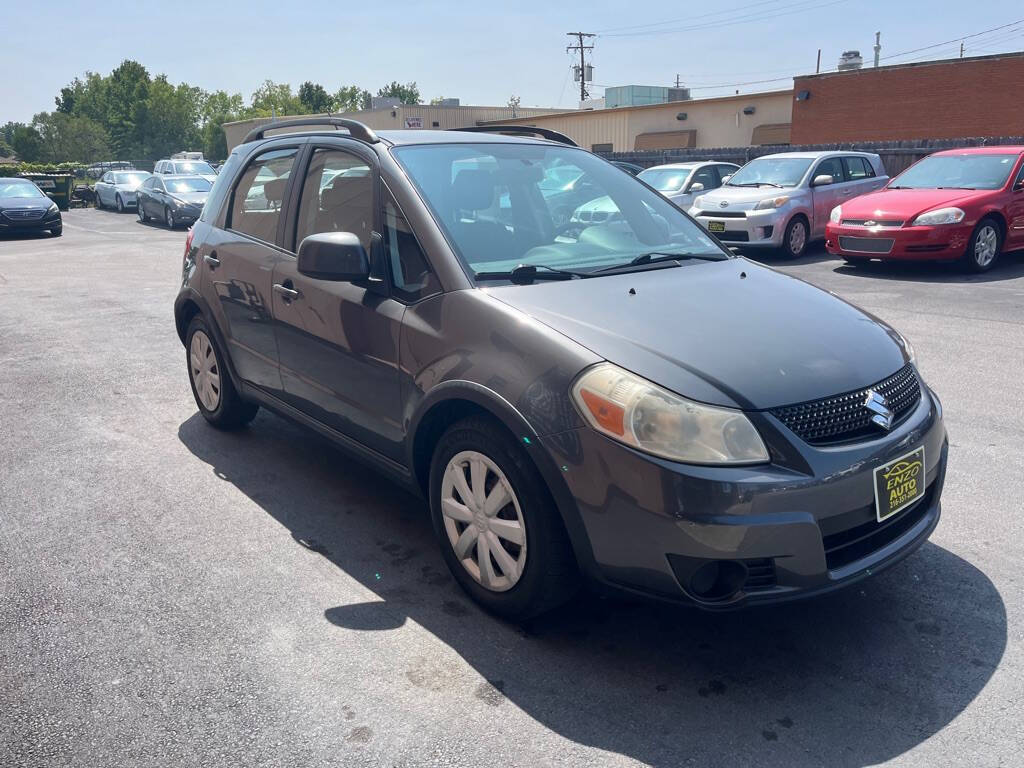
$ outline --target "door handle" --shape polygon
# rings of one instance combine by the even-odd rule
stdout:
[[[286,302],[295,300],[301,297],[301,292],[291,287],[291,281],[286,281],[286,284],[273,284],[273,291],[281,296]]]
[[[216,256],[216,252],[212,252],[209,254],[204,255],[204,260],[207,265],[213,270],[220,266],[221,262]]]

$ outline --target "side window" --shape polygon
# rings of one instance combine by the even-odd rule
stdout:
[[[827,158],[819,163],[812,177],[812,180],[818,176],[823,175],[831,175],[835,184],[845,182],[842,164],[839,158]]]
[[[108,171],[108,173],[104,174],[101,180],[102,183],[110,183],[111,181],[111,175]]]
[[[154,191],[160,192],[164,192],[164,184],[162,179],[156,178],[154,181],[153,187]]]
[[[153,189],[155,181],[155,177],[149,177],[144,181],[142,185],[141,185],[143,189],[149,190]]]
[[[691,182],[691,187],[693,183],[699,183],[703,184],[704,190],[711,190],[719,187],[720,183],[717,175],[714,171],[714,166],[706,166],[694,172]]]
[[[873,170],[864,158],[855,156],[853,157],[844,157],[843,161],[846,167],[847,176],[848,180],[853,181],[866,179],[874,176]]]
[[[230,214],[227,224],[228,228],[251,236],[265,242],[271,243],[275,242],[285,192],[298,150],[294,148],[286,148],[267,151],[257,156],[246,168],[236,185],[232,195]]]
[[[439,292],[440,287],[407,221],[389,194],[384,209],[385,215],[384,238],[388,261],[391,270],[393,291],[399,299],[412,302]]]
[[[727,165],[717,165],[716,168],[719,177],[720,183],[724,183],[726,177],[733,175],[739,169],[735,167]]]
[[[1024,164],[1022,164],[1020,171],[1018,174],[1014,184],[1015,188],[1023,184],[1024,184]]]
[[[373,227],[373,179],[368,164],[357,156],[341,150],[320,148],[314,151],[302,188],[296,233],[295,248],[306,236],[326,232],[350,232],[356,234],[366,250],[370,252],[370,237]]]

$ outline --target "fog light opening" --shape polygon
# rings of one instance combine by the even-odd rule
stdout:
[[[726,600],[734,596],[742,588],[747,576],[747,567],[738,561],[718,560],[705,563],[695,570],[689,581],[688,590],[699,599],[709,601],[717,601]]]

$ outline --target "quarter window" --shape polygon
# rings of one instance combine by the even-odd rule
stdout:
[[[263,152],[251,162],[242,175],[233,192],[228,228],[241,232],[268,243],[275,243],[285,192],[297,152],[294,147]]]
[[[846,168],[847,176],[848,180],[854,181],[874,177],[874,173],[869,163],[864,158],[855,156],[842,158]]]
[[[391,270],[393,291],[397,298],[411,302],[436,293],[440,290],[437,279],[430,267],[407,221],[389,195],[385,207],[385,244],[389,265]]]
[[[348,152],[332,149],[315,149],[303,184],[296,236],[296,247],[308,235],[326,232],[350,232],[356,235],[369,253],[373,222],[373,179],[367,162]]]

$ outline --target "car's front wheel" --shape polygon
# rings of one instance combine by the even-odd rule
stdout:
[[[483,417],[470,417],[451,426],[443,435],[435,450],[430,472],[430,502],[432,518],[447,565],[463,589],[485,609],[511,620],[523,620],[550,610],[570,598],[578,587],[578,571],[562,521],[543,479],[522,447],[496,422]]]
[[[56,237],[60,237],[62,234],[62,228],[63,230],[62,224],[52,228],[49,230],[52,236]]]
[[[146,223],[149,218],[144,209],[141,199],[137,199],[137,217],[141,223]]]
[[[116,206],[116,210],[120,213],[124,213],[125,208],[122,197],[118,194],[115,200]]]
[[[165,207],[165,215],[164,217],[166,225],[169,229],[174,229],[176,223],[174,218],[173,213],[169,207]]]
[[[808,226],[806,221],[803,217],[798,215],[789,222],[784,233],[784,237],[782,245],[782,254],[788,258],[798,258],[803,255],[806,249],[808,241]]]
[[[994,265],[1002,247],[1002,233],[999,224],[991,218],[986,218],[981,221],[973,232],[964,256],[965,265],[968,270],[974,272],[984,272],[988,270]]]
[[[239,428],[250,422],[258,412],[258,405],[242,400],[235,389],[225,365],[223,354],[217,345],[211,332],[202,317],[198,315],[190,322],[186,337],[186,357],[192,391],[201,414],[212,426],[227,430]]]

